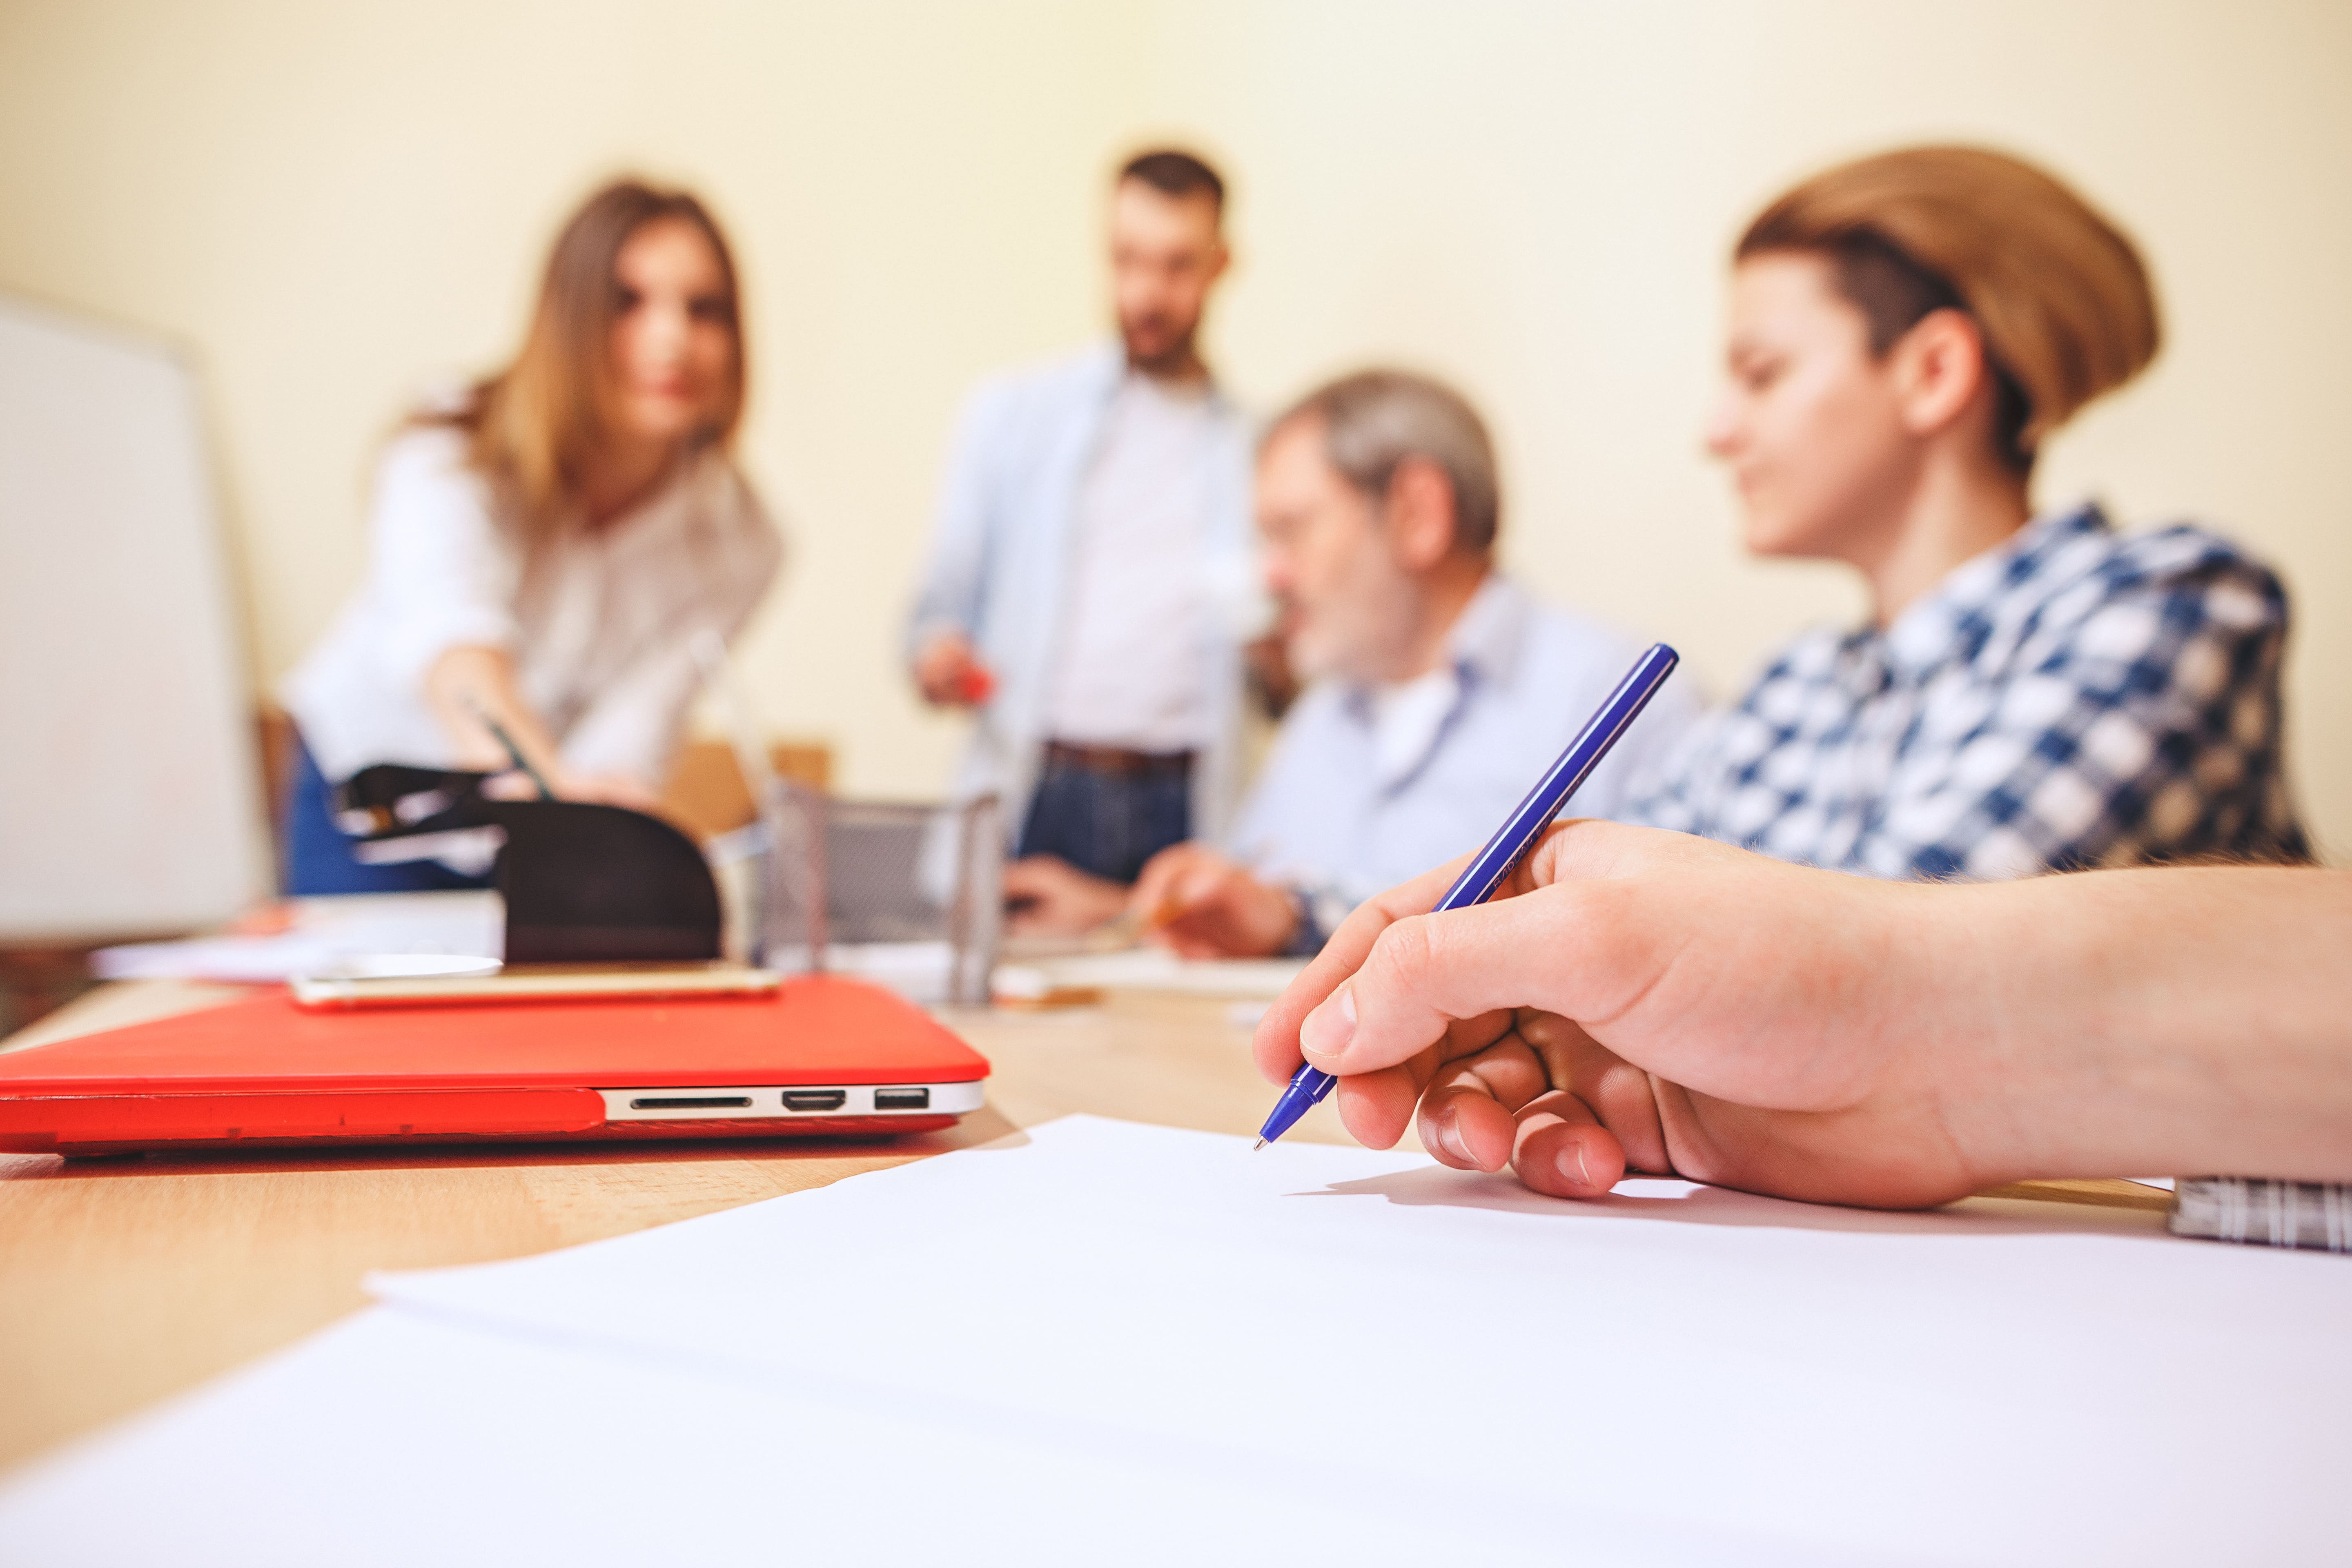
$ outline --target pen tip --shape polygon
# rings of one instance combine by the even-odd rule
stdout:
[[[1265,1139],[1262,1136],[1253,1144],[1253,1152],[1262,1149],[1265,1144]]]

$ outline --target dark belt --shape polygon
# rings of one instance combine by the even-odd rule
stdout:
[[[1193,752],[1150,752],[1107,746],[1075,744],[1050,740],[1045,746],[1046,765],[1127,778],[1188,774],[1193,762]]]

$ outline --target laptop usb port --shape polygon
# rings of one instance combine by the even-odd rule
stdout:
[[[877,1088],[874,1094],[874,1107],[877,1111],[894,1110],[917,1110],[929,1109],[929,1090],[928,1087],[911,1088]]]
[[[635,1098],[628,1102],[631,1110],[674,1110],[748,1109],[753,1104],[750,1096],[663,1096]]]
[[[798,1090],[785,1089],[782,1096],[785,1110],[799,1112],[828,1111],[841,1109],[845,1102],[846,1091],[840,1089],[811,1089]]]

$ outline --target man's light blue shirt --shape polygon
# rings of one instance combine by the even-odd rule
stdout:
[[[1009,832],[1017,834],[1025,818],[1045,740],[1045,710],[1066,621],[1074,518],[1078,492],[1099,444],[1106,412],[1127,368],[1119,345],[1107,342],[1064,362],[987,382],[973,394],[963,411],[948,467],[929,565],[908,626],[909,658],[933,632],[952,627],[968,637],[998,680],[958,775],[959,798],[995,792],[1003,803]],[[1239,646],[1251,633],[1259,601],[1253,555],[1250,425],[1236,408],[1212,392],[1213,446],[1200,572],[1218,634],[1202,639],[1212,736],[1194,759],[1191,825],[1195,837],[1221,837],[1237,791],[1242,683]]]
[[[1480,846],[1498,827],[1632,667],[1644,646],[1578,616],[1541,605],[1504,577],[1490,574],[1458,617],[1446,644],[1457,684],[1451,705],[1419,753],[1381,765],[1370,691],[1336,680],[1319,681],[1297,700],[1226,847],[1258,876],[1307,895],[1315,924],[1326,931],[1356,902]],[[1564,816],[1612,816],[1702,707],[1686,677],[1670,680],[1567,805]]]

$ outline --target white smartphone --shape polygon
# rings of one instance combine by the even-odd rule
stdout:
[[[406,959],[372,967],[372,960],[337,965],[335,972],[294,977],[288,983],[298,1005],[316,1009],[628,997],[758,994],[775,991],[782,979],[777,972],[727,963],[502,966],[487,960]],[[420,973],[425,963],[442,967]]]

